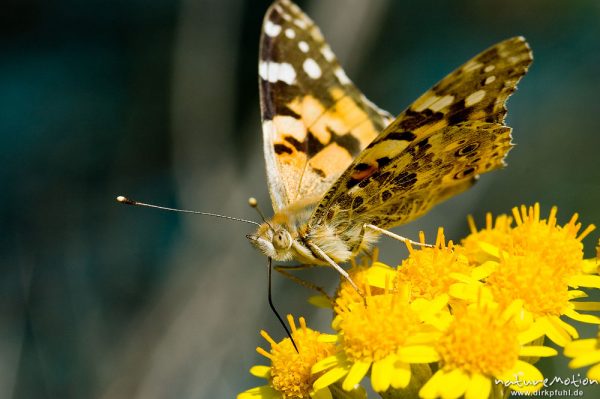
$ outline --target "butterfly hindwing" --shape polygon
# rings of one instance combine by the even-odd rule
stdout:
[[[401,114],[361,153],[321,200],[311,218],[311,225],[328,224],[349,241],[359,240],[356,227],[366,223],[388,228],[405,223],[421,215],[438,203],[470,187],[478,175],[502,166],[504,157],[511,147],[511,129],[503,125],[506,110],[505,103],[532,61],[531,53],[524,38],[513,38],[500,43],[483,52],[449,75],[423,95]]]
[[[313,198],[316,203],[368,144],[380,133],[391,120],[390,115],[376,107],[365,98],[346,76],[316,25],[294,4],[286,0],[275,1],[266,14],[260,43],[259,75],[264,147],[269,189],[275,211],[280,211],[301,200]]]

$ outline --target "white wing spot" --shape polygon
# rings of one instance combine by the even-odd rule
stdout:
[[[337,67],[334,72],[335,75],[342,84],[351,84],[351,82],[347,75],[345,73],[342,68],[338,67]]]
[[[298,44],[299,49],[303,52],[306,53],[309,51],[309,44],[304,41],[300,41]]]
[[[455,98],[451,95],[445,95],[429,105],[429,109],[430,109],[435,112],[437,112],[443,109],[452,104]]]
[[[514,64],[516,64],[520,59],[520,57],[516,56],[512,56],[508,58],[509,63]]]
[[[272,62],[260,61],[259,66],[259,76],[263,79],[271,83],[274,83],[278,81],[282,81],[290,85],[294,83],[296,78],[296,73],[292,65],[288,63],[280,63]]]
[[[488,73],[489,72],[493,71],[495,69],[495,65],[489,65],[484,68],[484,72]]]
[[[466,107],[470,107],[478,103],[485,97],[486,91],[484,90],[479,90],[466,97],[465,101],[465,105]]]
[[[321,49],[321,52],[322,54],[328,62],[332,62],[335,58],[335,56],[331,49],[328,45],[324,45]]]
[[[471,72],[476,70],[482,67],[484,65],[474,60],[470,61],[464,66],[463,71],[466,72]]]
[[[321,77],[322,71],[321,73],[321,69],[319,66],[312,58],[309,58],[305,60],[303,64],[303,68],[307,75],[313,79],[317,79]]]
[[[292,39],[295,37],[295,31],[293,29],[289,28],[288,27],[285,31],[285,34],[287,38]]]
[[[267,80],[268,64],[268,63],[264,61],[260,61],[259,64],[259,75],[263,80]]]
[[[296,74],[295,70],[291,64],[287,63],[282,63],[280,64],[279,65],[279,69],[277,75],[277,79],[291,85],[292,84],[294,83],[296,78]]]
[[[302,29],[306,29],[308,25],[305,20],[301,19],[296,19],[293,21],[295,25]]]
[[[496,77],[494,75],[487,77],[485,80],[484,84],[487,85],[495,81]]]
[[[280,33],[282,29],[281,25],[274,24],[271,20],[267,20],[264,26],[264,30],[265,34],[271,37],[275,37]]]

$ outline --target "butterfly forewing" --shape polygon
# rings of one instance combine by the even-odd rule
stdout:
[[[299,201],[305,201],[310,197],[316,203],[362,151],[385,127],[392,120],[389,114],[370,103],[351,82],[341,68],[318,28],[296,5],[286,0],[274,2],[266,13],[260,43],[259,76],[265,159],[270,193],[275,211],[280,211]]]
[[[504,157],[511,147],[511,129],[503,125],[506,109],[504,104],[533,60],[525,39],[518,37],[502,42],[481,53],[449,75],[418,99],[382,132],[353,162],[321,200],[311,218],[310,225],[330,225],[355,248],[361,239],[356,233],[356,226],[367,223],[386,228],[405,223],[421,215],[438,203],[470,187],[478,175],[502,166]]]

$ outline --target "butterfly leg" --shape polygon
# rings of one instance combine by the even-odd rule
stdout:
[[[383,229],[371,224],[363,224],[363,234],[365,229],[370,229],[379,233],[395,239],[401,242],[406,243],[410,243],[411,245],[427,247],[434,247],[434,245],[423,243],[417,242],[404,237],[393,233],[387,230]]]
[[[364,297],[364,295],[346,271],[340,266],[332,259],[320,248],[316,245],[308,241],[308,245],[312,251],[331,266],[343,277],[347,280],[360,296]]]
[[[331,303],[332,299],[323,288],[311,282],[302,279],[292,274],[291,271],[301,270],[308,269],[314,267],[319,267],[319,265],[304,264],[302,265],[295,265],[291,266],[285,265],[278,265],[274,266],[275,270],[280,273],[287,278],[300,285],[304,287],[318,292],[323,295],[324,295]]]

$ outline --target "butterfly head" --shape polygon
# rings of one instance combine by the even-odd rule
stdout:
[[[290,233],[286,228],[271,221],[270,223],[265,222],[260,226],[254,234],[247,236],[253,246],[254,246],[267,256],[276,260],[281,261],[289,260],[293,257],[293,253],[292,249],[293,239]]]

